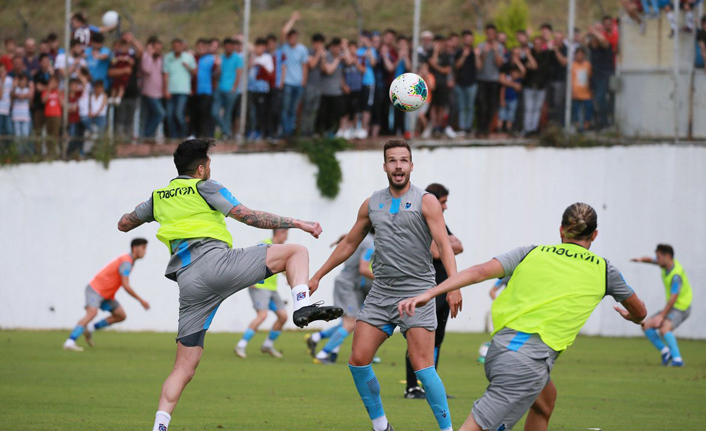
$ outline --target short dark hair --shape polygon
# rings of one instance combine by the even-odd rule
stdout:
[[[161,43],[160,39],[155,35],[151,35],[147,40],[147,44],[150,44]]]
[[[602,21],[608,20],[612,20],[613,18],[609,15],[604,15],[601,20]]]
[[[265,45],[267,44],[267,40],[264,38],[260,37],[255,40],[255,45]]]
[[[371,32],[366,30],[363,30],[360,34],[360,36],[368,38],[371,38],[372,36]]]
[[[48,41],[46,42],[56,41],[58,40],[58,36],[57,34],[52,32],[52,33],[49,34],[46,39]]]
[[[446,39],[447,38],[442,35],[438,34],[436,34],[433,40],[436,42],[441,41],[445,41]]]
[[[463,30],[461,34],[463,35],[461,36],[473,35],[473,31],[468,29],[464,30]]]
[[[576,53],[578,53],[580,52],[585,55],[587,54],[585,48],[581,46],[580,46],[576,48]]]
[[[449,190],[444,186],[438,183],[431,183],[426,189],[426,191],[430,193],[436,197],[438,199],[449,195]]]
[[[197,38],[196,44],[207,44],[209,43],[209,39],[201,37],[203,38]]]
[[[197,138],[187,140],[181,143],[175,151],[173,155],[175,165],[179,175],[188,175],[192,174],[197,170],[199,165],[205,164],[208,159],[208,153],[211,147],[216,146],[213,139]]]
[[[96,87],[101,86],[99,87],[104,87],[104,81],[102,80],[97,80],[93,82],[93,86]]]
[[[397,31],[391,28],[388,28],[382,33],[385,34],[389,33],[395,35],[397,34]]]
[[[412,153],[409,145],[406,141],[397,139],[391,139],[393,140],[388,140],[384,145],[383,152],[385,161],[386,159],[386,154],[387,150],[394,148],[405,148],[409,151],[410,155],[410,161]]]
[[[82,45],[82,42],[80,40],[76,39],[72,39],[70,42],[70,48],[72,48],[77,45]]]
[[[102,43],[104,42],[104,37],[102,33],[98,32],[92,32],[91,35],[91,42]]]
[[[553,31],[553,29],[552,25],[548,23],[545,23],[540,26],[540,30],[545,29],[545,28],[551,31]]]
[[[50,54],[43,53],[39,55],[38,60],[40,62],[46,58],[50,59],[52,58],[48,55]]]
[[[87,22],[86,16],[81,12],[75,12],[72,16],[73,19],[75,19],[84,24]]]
[[[312,35],[312,42],[325,42],[325,36],[322,34],[320,33],[316,33]]]
[[[131,241],[131,249],[135,247],[144,245],[148,243],[147,239],[143,238],[136,238]]]
[[[656,252],[669,255],[672,259],[674,256],[674,251],[673,247],[667,244],[658,244],[656,248]]]
[[[489,30],[491,29],[497,31],[497,27],[492,23],[487,23],[485,26],[485,30]]]
[[[223,43],[224,45],[229,44],[235,44],[235,40],[229,37],[223,40]]]
[[[706,14],[704,14],[701,18],[701,23],[702,25],[706,24]]]
[[[336,37],[335,37],[333,38],[332,38],[329,45],[332,46],[336,46],[341,44],[342,42],[340,38]]]
[[[292,29],[287,32],[286,37],[288,38],[294,35],[297,35],[298,33],[299,32],[295,29]]]
[[[268,42],[271,41],[277,41],[277,37],[273,34],[271,33],[267,35],[266,38]]]

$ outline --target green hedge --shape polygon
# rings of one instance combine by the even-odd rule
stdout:
[[[310,161],[319,168],[316,177],[316,182],[322,196],[333,200],[338,195],[343,177],[340,165],[335,155],[336,152],[350,148],[351,146],[347,141],[341,138],[323,138],[311,140],[299,140],[296,145],[297,150],[307,155]]]

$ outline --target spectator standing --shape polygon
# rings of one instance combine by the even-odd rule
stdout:
[[[49,52],[48,52],[56,69],[55,63],[58,56],[65,54],[65,50],[61,47],[61,43],[57,34],[55,33],[50,33],[47,37],[46,41],[49,47]]]
[[[564,121],[565,99],[566,95],[567,63],[568,48],[562,32],[553,33],[549,32],[548,37],[547,49],[551,53],[550,72],[550,79],[548,85],[548,98],[549,116],[551,121],[558,125],[563,125]]]
[[[362,77],[365,70],[364,64],[359,61],[357,54],[358,50],[358,44],[354,41],[350,41],[344,54],[344,79],[345,83],[343,87],[345,100],[345,111],[343,116],[341,117],[337,136],[348,140],[354,137],[354,130],[357,124],[361,106]]]
[[[89,47],[91,44],[91,36],[101,32],[101,29],[95,26],[88,25],[86,15],[81,12],[75,12],[71,17],[70,23],[72,30],[72,39],[77,40],[85,47]]]
[[[331,135],[336,132],[339,120],[343,116],[345,109],[345,101],[343,97],[343,87],[345,84],[343,73],[344,66],[343,62],[344,58],[344,53],[341,39],[337,38],[333,38],[330,43],[326,57],[321,67],[322,72],[321,87],[321,101],[318,125],[319,131],[325,136]]]
[[[610,125],[610,116],[612,112],[612,98],[609,92],[609,83],[611,78],[615,71],[614,55],[609,41],[605,38],[602,24],[598,23],[589,27],[588,33],[586,37],[587,45],[590,51],[590,60],[592,69],[591,86],[593,95],[595,116],[594,129],[599,130],[604,129]]]
[[[267,43],[266,39],[262,38],[258,38],[255,43],[254,51],[249,61],[248,93],[249,115],[248,139],[254,141],[269,135],[268,94],[270,90],[270,82],[275,73],[274,62],[272,56],[266,51]]]
[[[477,80],[477,69],[479,68],[480,56],[477,57],[474,46],[474,36],[471,30],[463,30],[462,35],[463,46],[457,53],[454,60],[454,66],[456,77],[456,84],[455,88],[458,111],[458,127],[460,132],[466,133],[470,134],[473,125],[475,110],[476,96],[478,88]]]
[[[129,44],[129,54],[133,59],[132,65],[120,69],[116,68],[109,69],[108,76],[112,78],[116,74],[129,74],[123,98],[120,104],[115,107],[115,131],[117,136],[129,139],[136,136],[135,127],[135,113],[137,109],[140,93],[140,89],[138,83],[138,76],[140,68],[140,60],[144,52],[144,46],[129,32],[124,32],[121,36],[122,40]]]
[[[104,46],[104,36],[100,33],[96,33],[92,35],[91,42],[91,46],[85,49],[87,65],[89,71],[93,82],[100,80],[104,82],[104,86],[107,88],[106,82],[108,77],[108,70],[111,63],[110,58],[111,54],[111,50]]]
[[[89,115],[91,126],[91,131],[95,139],[96,138],[103,135],[105,131],[107,123],[108,95],[105,91],[104,81],[98,80],[93,82],[93,91],[90,97],[90,108]]]
[[[183,40],[179,38],[174,38],[171,43],[172,51],[165,55],[164,59],[163,68],[164,78],[166,85],[165,97],[167,106],[166,113],[168,134],[170,138],[185,138],[187,129],[185,115],[186,105],[191,92],[191,78],[197,74],[197,64],[193,55],[185,50],[185,45]]]
[[[140,69],[142,77],[141,90],[141,110],[144,118],[142,130],[142,137],[154,138],[158,127],[165,117],[165,110],[162,103],[162,99],[164,95],[163,62],[162,50],[164,45],[156,37],[152,37],[148,41],[145,52],[143,53],[140,64]]]
[[[591,90],[590,86],[592,71],[591,63],[586,60],[586,53],[584,47],[579,47],[576,51],[575,57],[572,68],[572,121],[580,133],[589,128],[592,117],[593,108]]]
[[[191,120],[193,124],[194,134],[198,137],[213,137],[214,124],[212,114],[213,92],[214,77],[219,74],[221,59],[209,51],[209,41],[202,39],[197,42],[197,49],[199,54],[199,58],[197,64],[196,87],[194,103],[194,109]]]
[[[40,67],[40,63],[39,58],[37,54],[37,46],[35,38],[27,38],[24,45],[24,56],[23,61],[26,69],[30,74],[34,74],[38,71]]]
[[[110,61],[110,68],[118,69],[112,76],[112,86],[109,100],[109,104],[120,105],[125,94],[125,91],[130,79],[132,72],[132,67],[135,61],[129,52],[130,46],[127,41],[121,39],[116,43],[116,47],[113,58]]]
[[[62,53],[58,54],[54,63],[54,68],[57,72],[57,76],[61,78],[67,75],[71,78],[77,78],[79,70],[84,67],[87,67],[87,62],[84,53],[84,46],[77,40],[72,40],[70,43],[69,53]]]
[[[267,50],[272,57],[275,69],[275,73],[271,76],[270,83],[270,90],[268,94],[268,135],[264,138],[270,139],[280,135],[280,125],[282,101],[282,95],[284,84],[284,76],[286,73],[286,57],[284,53],[277,43],[277,39],[274,34],[270,34],[266,37],[267,45]]]
[[[6,66],[4,62],[0,62],[0,137],[12,136],[11,101],[13,86],[13,78],[8,75]],[[6,142],[4,139],[0,142]]]
[[[411,56],[411,52],[408,40],[403,36],[397,36],[397,60],[391,65],[392,75],[393,79],[403,74],[412,70]],[[405,134],[405,139],[411,138],[411,134],[407,129],[406,120],[407,116],[405,112],[397,109],[393,109],[394,127],[392,131],[397,135]],[[386,64],[390,62],[389,58],[388,56],[385,60]]]
[[[362,78],[361,101],[362,118],[360,130],[355,133],[355,137],[359,139],[367,139],[370,131],[371,114],[375,95],[376,79],[374,69],[380,59],[377,50],[372,46],[371,33],[364,31],[359,38],[359,46],[357,54],[359,62],[365,66],[365,70]]]
[[[434,34],[430,31],[426,30],[421,33],[420,38],[420,43],[418,48],[418,52],[419,58],[420,63],[426,63],[432,55],[434,47]]]
[[[525,135],[538,133],[542,110],[546,97],[546,88],[550,78],[552,58],[555,53],[543,49],[544,41],[543,37],[535,37],[532,49],[526,51],[527,61],[527,72],[524,82],[523,90],[524,108],[524,123],[523,132]]]
[[[493,119],[497,113],[499,102],[499,94],[500,90],[499,81],[499,69],[503,63],[503,47],[497,40],[497,30],[494,24],[489,24],[485,26],[486,40],[478,45],[480,60],[480,65],[477,72],[478,90],[477,96],[479,113],[478,116],[478,137],[488,137]]]
[[[69,83],[68,110],[68,131],[70,138],[66,153],[67,158],[76,157],[74,156],[82,155],[83,139],[83,130],[79,113],[79,102],[82,89],[81,81],[76,78],[72,78]]]
[[[16,41],[12,38],[6,38],[4,41],[4,48],[5,52],[0,56],[0,63],[4,64],[8,73],[11,72],[13,67],[12,60],[15,55],[16,47]]]
[[[37,154],[42,154],[42,132],[45,124],[44,105],[42,98],[42,94],[47,90],[49,80],[54,74],[50,58],[47,54],[43,54],[39,60],[40,68],[33,75],[34,89],[32,104],[32,120],[34,132],[36,136],[36,146]]]
[[[418,111],[417,115],[420,122],[420,128],[422,131],[421,138],[427,138],[431,137],[431,126],[428,115],[431,103],[436,86],[434,75],[430,72],[428,62],[422,62],[419,67],[418,75],[427,83],[427,98],[425,102]]]
[[[13,89],[12,100],[12,113],[13,129],[15,136],[19,138],[20,144],[20,154],[25,155],[30,155],[35,152],[27,140],[30,134],[31,123],[30,102],[32,95],[32,90],[29,85],[29,79],[27,74],[21,73],[14,78],[15,85]]]
[[[523,80],[527,72],[526,68],[522,59],[523,50],[519,47],[515,47],[510,52],[510,58],[500,69],[499,81],[501,85],[499,120],[500,129],[504,132],[514,132],[513,124],[517,121],[517,113],[523,86]]]
[[[302,110],[301,131],[301,136],[310,136],[314,133],[320,105],[321,95],[321,89],[322,65],[325,61],[326,54],[325,43],[325,37],[321,34],[317,33],[312,36],[312,48],[310,49],[306,67],[307,71],[307,77]]]
[[[57,76],[50,76],[46,89],[42,94],[41,98],[44,105],[44,118],[46,126],[47,140],[47,155],[50,159],[54,159],[57,155],[61,153],[60,142],[61,135],[62,113],[64,98],[63,92],[59,91],[59,81]]]
[[[281,34],[283,45],[281,49],[286,60],[285,66],[282,114],[282,130],[284,138],[292,135],[296,127],[296,117],[297,113],[308,77],[308,70],[306,66],[308,61],[309,55],[308,51],[304,45],[299,42],[299,34],[293,27],[300,18],[299,12],[295,11],[283,28]]]
[[[233,38],[225,38],[223,45],[225,53],[221,55],[221,71],[218,82],[218,86],[213,104],[213,116],[214,120],[221,130],[224,139],[229,139],[233,136],[232,125],[232,121],[234,109],[238,101],[238,88],[240,84],[243,67],[243,61],[241,55],[235,52],[236,42]],[[221,115],[221,108],[224,110]]]
[[[698,32],[696,37],[697,53],[696,62],[697,67],[704,68],[706,64],[706,14],[701,19],[701,27]]]
[[[80,82],[81,90],[77,104],[78,106],[79,126],[77,131],[77,135],[83,138],[86,132],[91,130],[91,126],[92,121],[90,117],[90,99],[93,88],[91,82],[89,73],[87,68],[82,68],[79,72],[78,79]],[[81,152],[83,155],[83,139],[82,142]]]

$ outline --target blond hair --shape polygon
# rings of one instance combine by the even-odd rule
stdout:
[[[591,206],[585,203],[578,202],[567,207],[563,214],[562,221],[563,232],[565,237],[571,239],[588,239],[597,228],[597,213]]]

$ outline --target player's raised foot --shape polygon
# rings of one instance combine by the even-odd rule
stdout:
[[[388,425],[385,431],[394,431],[394,429],[388,421]],[[375,431],[374,429],[371,431]]]
[[[673,359],[670,365],[672,367],[684,367],[684,362],[680,359]]]
[[[672,356],[670,351],[668,351],[666,352],[661,354],[662,360],[662,365],[667,366],[672,360]]]
[[[319,365],[332,365],[336,363],[331,358],[327,356],[328,357],[320,358],[316,357],[313,359],[313,363]]]
[[[281,358],[283,357],[282,353],[278,351],[272,346],[262,346],[261,348],[261,352],[265,354],[268,354],[276,358]]]
[[[329,306],[322,306],[322,302],[303,307],[293,313],[293,321],[296,326],[300,328],[306,327],[309,324],[314,321],[321,321],[319,320],[328,321],[335,320],[343,315],[343,309],[339,307]]]
[[[234,349],[235,354],[239,357],[244,359],[247,358],[245,347],[240,346],[236,345],[236,346]]]
[[[309,353],[312,357],[316,357],[316,348],[318,343],[313,340],[312,335],[313,334],[306,334],[305,337],[305,342],[306,342]]]
[[[86,342],[89,347],[94,347],[94,344],[92,339],[93,331],[89,328],[87,327],[84,331],[83,335],[84,335]]]
[[[76,344],[75,340],[67,339],[64,344],[63,347],[64,350],[77,351],[83,351],[84,349]]]
[[[425,390],[418,386],[414,386],[416,387],[408,388],[405,391],[404,398],[409,399],[426,399],[426,395]]]

